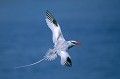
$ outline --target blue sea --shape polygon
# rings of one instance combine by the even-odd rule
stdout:
[[[120,4],[120,0],[1,0],[0,3],[0,79],[120,79]],[[60,64],[60,56],[56,60],[50,61],[44,61],[40,63],[30,67],[22,68],[18,69],[14,69],[14,67],[23,65],[30,64],[39,60],[42,59],[46,52],[51,48],[53,48],[52,36],[52,32],[48,27],[45,21],[45,13],[48,9],[54,16],[61,27],[61,29],[66,40],[75,40],[81,42],[81,44],[76,46],[72,48],[68,51],[71,57],[73,65],[72,67],[65,67]]]

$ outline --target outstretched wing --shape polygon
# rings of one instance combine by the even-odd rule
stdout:
[[[51,30],[53,35],[53,43],[56,45],[57,42],[60,41],[65,41],[64,37],[63,36],[59,25],[55,19],[49,11],[47,9],[46,14],[46,22],[48,26]]]
[[[61,64],[67,67],[71,67],[72,65],[71,59],[69,55],[66,51],[61,51],[59,55],[60,55],[61,59]]]

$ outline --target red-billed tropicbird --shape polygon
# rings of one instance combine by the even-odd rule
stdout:
[[[46,19],[45,19],[48,26],[51,30],[53,35],[52,40],[53,38],[54,48],[49,50],[48,51],[45,55],[44,58],[32,64],[22,66],[16,67],[14,68],[20,68],[34,65],[39,63],[44,60],[55,60],[53,59],[57,58],[57,56],[58,54],[61,58],[61,65],[63,65],[67,67],[71,67],[72,65],[71,58],[67,51],[69,51],[67,50],[74,46],[78,44],[80,44],[80,42],[72,41],[74,40],[68,41],[66,41],[63,36],[59,25],[55,19],[49,11],[47,9],[46,14]]]

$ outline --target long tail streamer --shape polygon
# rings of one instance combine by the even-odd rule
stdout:
[[[41,62],[44,60],[46,60],[46,58],[44,58],[34,63],[27,65],[26,65],[15,67],[15,69],[21,68],[25,67],[32,66]]]

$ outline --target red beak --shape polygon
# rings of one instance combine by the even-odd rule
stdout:
[[[80,42],[76,42],[75,44],[80,44]]]

